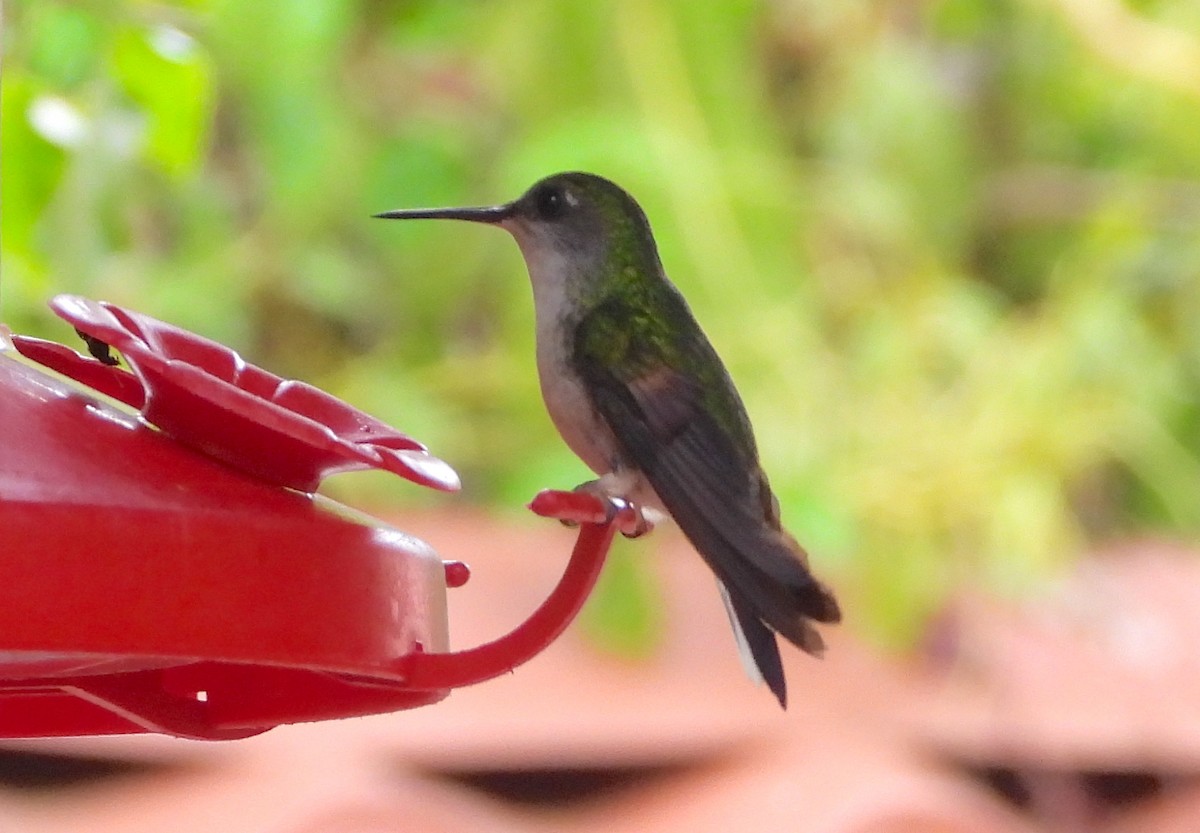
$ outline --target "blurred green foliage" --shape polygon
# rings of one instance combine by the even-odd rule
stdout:
[[[1200,155],[1194,118],[1200,101],[1200,6],[1186,0],[884,2],[621,0],[189,0],[11,0],[4,4],[2,319],[17,331],[65,338],[43,304],[55,292],[77,292],[122,303],[230,343],[256,362],[325,387],[423,439],[464,473],[467,498],[517,507],[543,486],[573,486],[587,475],[557,439],[542,409],[532,362],[532,307],[519,255],[506,235],[473,226],[374,223],[368,215],[386,208],[504,201],[555,170],[590,169],[619,181],[640,198],[656,228],[665,262],[741,385],[789,522],[825,573],[842,571],[851,619],[900,642],[947,589],[969,575],[1013,591],[1049,574],[1094,539],[1151,529],[1192,537],[1200,530]],[[628,559],[614,569],[597,622],[643,634],[655,591]],[[339,495],[359,500],[412,500],[415,490],[358,474],[332,483]]]

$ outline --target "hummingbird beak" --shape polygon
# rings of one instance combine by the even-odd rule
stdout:
[[[372,215],[376,218],[385,219],[446,219],[459,220],[489,224],[502,224],[516,214],[516,208],[512,202],[502,205],[486,207],[437,208],[423,209],[401,209],[384,212]]]

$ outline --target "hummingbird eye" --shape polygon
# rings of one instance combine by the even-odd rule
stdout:
[[[547,185],[540,189],[534,196],[535,209],[540,219],[553,220],[561,218],[576,201],[563,187],[555,185]]]

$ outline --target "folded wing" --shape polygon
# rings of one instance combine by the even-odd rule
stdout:
[[[576,358],[596,408],[610,426],[630,464],[638,468],[654,488],[666,508],[727,590],[760,670],[782,701],[782,675],[777,652],[767,651],[762,623],[809,653],[820,654],[824,645],[812,622],[837,622],[841,617],[834,597],[808,571],[803,550],[781,527],[773,494],[761,469],[743,405],[715,352],[678,298],[688,326],[669,330],[628,326],[628,319],[637,313],[614,300],[601,305],[577,328]]]

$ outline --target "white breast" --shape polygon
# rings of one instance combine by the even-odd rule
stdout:
[[[606,474],[613,469],[617,456],[615,439],[607,425],[600,419],[591,405],[583,385],[573,370],[565,364],[566,352],[562,345],[562,333],[556,328],[539,328],[537,342],[537,364],[542,395],[549,414],[563,439],[575,454],[598,475]]]
[[[598,417],[590,403],[583,385],[575,372],[567,363],[569,346],[563,328],[569,304],[568,285],[571,276],[570,267],[552,248],[522,246],[533,290],[536,321],[537,365],[542,395],[550,416],[563,439],[575,454],[599,476],[610,472],[617,458],[617,447],[611,431]]]

